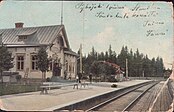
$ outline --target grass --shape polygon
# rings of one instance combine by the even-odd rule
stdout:
[[[37,84],[31,84],[27,85],[17,84],[2,84],[4,85],[0,84],[0,96],[5,95],[16,94],[21,93],[32,92],[39,91],[40,90],[39,86],[41,85]]]

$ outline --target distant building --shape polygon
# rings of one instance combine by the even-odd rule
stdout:
[[[23,27],[23,23],[15,23],[15,28],[7,29],[0,29],[0,39],[3,43],[3,44],[7,46],[8,50],[12,53],[14,66],[10,71],[14,71],[18,72],[23,78],[27,71],[28,74],[28,78],[42,78],[42,77],[41,73],[37,67],[37,58],[36,56],[38,51],[41,46],[45,47],[48,54],[49,60],[49,70],[47,73],[47,77],[51,77],[52,75],[64,77],[64,73],[68,74],[67,75],[67,79],[70,75],[72,78],[76,76],[77,72],[77,59],[78,55],[74,52],[71,50],[66,33],[64,25],[41,26],[37,27]],[[56,68],[57,66],[59,69],[58,71]]]

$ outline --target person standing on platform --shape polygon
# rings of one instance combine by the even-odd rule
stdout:
[[[92,83],[92,73],[90,73],[89,76],[90,83]]]
[[[78,73],[78,82],[81,83],[82,73]]]
[[[79,78],[80,77],[76,76],[76,82],[79,83]]]

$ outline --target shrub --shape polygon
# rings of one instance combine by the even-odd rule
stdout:
[[[16,78],[17,81],[20,81],[22,77],[20,76],[22,75],[17,75]]]

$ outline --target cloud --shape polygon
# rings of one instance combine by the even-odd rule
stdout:
[[[96,35],[93,37],[91,38],[94,38],[90,41],[94,42],[97,41],[99,45],[100,44],[104,44],[108,42],[108,40],[112,40],[115,34],[112,27],[107,27],[103,30],[105,31],[100,32]]]
[[[111,43],[111,40],[112,42],[115,38],[115,34],[116,35],[114,31],[114,28],[110,26],[106,27],[103,29],[104,30],[100,32],[95,35],[94,35],[90,37],[85,38],[84,41],[84,46],[86,50],[87,48],[87,51],[91,51],[92,46],[94,46],[96,50],[100,52],[102,51],[106,51]]]

